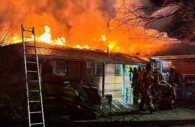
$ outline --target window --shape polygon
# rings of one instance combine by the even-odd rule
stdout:
[[[95,64],[90,62],[91,63],[87,63],[87,74],[90,75],[94,75],[94,69],[95,71],[94,67],[95,69]]]
[[[67,72],[67,63],[62,61],[55,61],[54,68],[54,74],[56,75],[60,75],[65,76]]]
[[[115,75],[120,76],[123,74],[123,68],[122,64],[116,64],[115,67]]]
[[[89,62],[87,64],[87,74],[90,75],[103,75],[103,63],[99,63]]]
[[[170,67],[172,64],[171,62],[162,62],[162,71],[163,73],[167,73],[168,72]]]

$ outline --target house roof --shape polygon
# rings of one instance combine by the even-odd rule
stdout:
[[[195,60],[195,55],[169,55],[167,56],[155,56],[151,57],[151,59],[162,60]]]
[[[62,58],[70,60],[77,60],[84,61],[82,60],[89,61],[93,61],[111,63],[139,63],[143,64],[149,61],[143,59],[143,58],[136,56],[120,53],[109,53],[99,50],[83,49],[73,48],[66,46],[56,46],[43,43],[38,43],[37,46],[37,51],[40,57],[49,58]],[[20,42],[19,44],[15,44],[6,46],[0,48],[0,50],[5,47],[10,49],[11,50],[17,49],[18,50],[22,53],[23,51],[22,45]],[[34,54],[34,49],[33,47],[29,47],[27,51],[28,54]],[[28,44],[31,44],[31,42],[28,42]]]

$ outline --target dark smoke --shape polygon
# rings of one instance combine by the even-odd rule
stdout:
[[[160,51],[155,53],[154,55],[184,55],[184,54],[188,55],[186,54],[190,55],[195,54],[195,45],[183,44],[184,43],[180,44],[171,45],[170,47],[170,44],[167,48],[166,45],[164,49]]]
[[[169,37],[177,38],[178,39],[182,41],[185,40],[185,41],[188,40],[188,42],[195,42],[195,0],[133,0],[136,2],[133,2],[139,6],[139,7],[142,6],[143,7],[142,11],[146,14],[144,15],[146,18],[150,18],[156,15],[156,16],[160,17],[160,12],[163,17],[158,19],[156,19],[146,20],[146,27],[153,28],[158,30],[162,32],[167,32]],[[171,16],[168,16],[171,12],[173,8],[173,6],[180,6],[179,8],[175,9],[175,12],[172,12]],[[168,11],[167,7],[170,7],[170,11]]]
[[[103,12],[102,15],[108,18],[109,19],[110,19],[114,18],[116,13],[114,12],[116,11],[114,6],[116,2],[116,0],[101,0],[101,5],[100,3],[99,9]]]
[[[27,19],[29,15],[34,15],[34,17],[41,17],[46,14],[51,18],[55,20],[58,24],[64,26],[67,30],[72,28],[74,24],[72,22],[77,19],[77,18],[83,16],[84,14],[88,14],[95,13],[93,14],[101,13],[104,18],[108,21],[115,16],[115,12],[114,8],[115,0],[1,0],[0,17],[0,28],[5,23],[9,22],[11,16],[14,21],[12,26],[18,26],[22,23],[26,22]],[[45,19],[46,23],[47,19]],[[82,17],[85,18],[87,17]],[[88,19],[83,19],[86,20]]]

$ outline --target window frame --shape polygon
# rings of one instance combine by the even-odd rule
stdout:
[[[65,61],[54,61],[54,65],[53,74],[59,76],[67,76],[67,62]],[[59,69],[58,66],[59,68],[59,64],[64,64],[64,69],[62,73],[58,72],[57,69]],[[62,68],[61,67],[61,69],[62,69]]]
[[[123,76],[123,64],[115,64],[115,76]],[[120,65],[120,66],[119,67],[119,65]]]
[[[87,62],[87,75],[96,76],[102,76],[103,74],[103,70],[104,72],[103,67],[103,63],[99,62]],[[93,73],[89,73],[89,69],[92,69],[90,71]],[[97,72],[100,70],[100,73]]]
[[[172,62],[170,61],[162,61],[162,73],[166,73],[169,72],[170,67],[172,66]]]

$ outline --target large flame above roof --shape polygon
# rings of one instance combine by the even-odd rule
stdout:
[[[54,40],[52,40],[52,37],[50,29],[48,26],[45,26],[45,33],[42,34],[38,39],[38,40],[49,44],[58,45],[65,45],[66,41],[67,40],[63,37],[58,38]]]
[[[54,45],[70,46],[80,48],[87,48],[105,50],[109,49],[110,51],[117,52],[121,52],[131,54],[139,53],[144,54],[150,54],[155,52],[162,48],[168,42],[172,42],[173,40],[167,37],[166,33],[160,33],[155,30],[146,30],[141,26],[134,24],[134,27],[130,27],[128,23],[126,25],[124,21],[121,25],[123,15],[120,12],[121,0],[65,0],[57,0],[59,1],[51,0],[42,0],[38,1],[30,0],[29,1],[23,0],[13,1],[15,0],[2,0],[0,12],[0,28],[2,28],[1,34],[7,28],[11,28],[9,35],[5,41],[4,45],[16,43],[21,41],[21,35],[20,24],[23,23],[27,26],[34,26],[35,28],[37,41],[39,41]],[[4,15],[3,11],[7,11],[7,16]],[[30,39],[25,41],[30,41]]]

